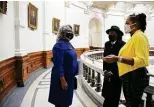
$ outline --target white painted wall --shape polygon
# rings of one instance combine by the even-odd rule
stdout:
[[[117,26],[124,32],[124,27],[125,21],[123,16],[122,16],[108,15],[105,19],[105,41],[106,41],[110,40],[108,39],[108,35],[106,34],[106,30],[111,28],[112,25],[116,25]],[[123,40],[127,41],[125,40],[127,40],[127,36],[124,35],[123,38]]]
[[[65,19],[64,21],[65,15],[64,17],[65,13],[64,1],[45,1],[45,23],[44,27],[45,25],[44,31],[45,35],[44,33],[45,41],[44,39],[45,46],[45,50],[52,50],[54,44],[55,44],[57,37],[57,35],[53,34],[52,31],[52,19],[55,18],[60,19],[60,25],[64,25],[65,23]]]
[[[21,37],[20,39],[21,47],[27,51],[27,53],[39,51],[42,51],[43,49],[43,1],[32,1],[31,3],[38,8],[38,26],[36,30],[31,30],[28,26],[28,6],[29,2],[25,1],[21,1],[20,4],[20,6],[23,6],[19,8],[23,10],[21,11],[20,12],[20,20],[23,24],[25,28],[20,28],[20,37]]]
[[[151,20],[147,21],[147,27],[145,32],[147,36],[149,41],[150,47],[154,47],[154,16]]]
[[[52,20],[54,17],[59,19],[61,20],[60,25],[66,24],[70,24],[73,27],[74,24],[76,24],[80,25],[80,32],[79,36],[75,36],[71,41],[72,45],[76,48],[88,48],[89,46],[89,30],[88,28],[90,20],[93,18],[101,16],[100,18],[101,20],[102,15],[95,13],[95,15],[92,11],[89,15],[84,13],[84,9],[77,7],[73,5],[70,5],[70,7],[65,7],[64,2],[60,1],[46,1],[45,4],[45,32],[44,37],[45,35],[45,40],[46,50],[51,50],[56,41],[57,35],[56,35],[52,33]],[[51,11],[54,10],[53,12]]]
[[[52,31],[52,18],[56,18],[60,19],[60,25],[69,24],[73,26],[73,24],[77,24],[80,25],[80,35],[74,38],[71,42],[75,48],[85,48],[89,47],[89,35],[90,31],[89,26],[88,28],[91,19],[95,18],[99,20],[102,26],[100,30],[102,33],[101,42],[102,40],[102,48],[104,45],[105,41],[108,41],[108,36],[105,31],[111,27],[112,25],[116,25],[119,26],[122,31],[124,31],[124,25],[125,21],[124,16],[118,14],[120,14],[120,13],[113,15],[109,14],[108,16],[104,18],[103,13],[102,15],[101,11],[96,13],[97,9],[93,9],[89,14],[84,14],[84,9],[72,5],[71,4],[69,8],[64,6],[64,1],[44,1],[46,2],[41,1],[37,2],[38,1],[32,1],[31,3],[35,5],[38,9],[38,27],[37,29],[33,31],[29,28],[28,27],[28,6],[29,2],[27,1],[20,1],[19,4],[19,19],[18,19],[20,23],[18,27],[20,27],[19,30],[19,41],[20,49],[22,50],[26,50],[27,53],[45,50],[52,50],[52,48],[56,41],[57,35],[53,34]],[[15,10],[14,6],[15,2],[9,1],[8,4],[8,8],[7,15],[4,15],[0,14],[0,33],[1,31],[0,38],[1,36],[0,43],[0,61],[14,56],[15,54],[15,50],[19,47],[15,46],[15,42],[17,41],[17,39],[15,40],[15,25],[14,21],[17,20],[15,16]],[[150,45],[150,46],[154,47],[154,43],[153,42],[154,38],[153,33],[154,35],[153,29],[154,21],[154,17],[153,19],[147,22],[147,28],[146,33],[149,39]],[[124,34],[123,39],[123,40],[127,41],[130,37],[125,35]],[[96,45],[97,46],[99,44],[94,44],[94,46]]]
[[[0,61],[7,59],[14,56],[15,48],[15,37],[14,22],[14,3],[15,2],[11,1],[7,3],[9,4],[8,5],[7,10],[8,10],[6,15],[0,13]]]
[[[84,14],[84,10],[80,8],[74,6],[70,6],[70,8],[65,7],[66,9],[66,15],[65,13],[66,20],[66,24],[69,24],[73,26],[73,24],[77,24],[80,25],[80,29],[79,36],[75,36],[72,40],[71,42],[74,47],[77,48],[85,48],[89,47],[88,40],[88,32],[89,16],[86,14]]]

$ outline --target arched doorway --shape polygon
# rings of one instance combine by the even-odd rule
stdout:
[[[90,49],[102,48],[102,25],[99,19],[95,18],[92,18],[89,23],[89,45]]]

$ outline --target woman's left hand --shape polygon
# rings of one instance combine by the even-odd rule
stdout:
[[[108,63],[113,63],[118,61],[118,56],[113,55],[109,55],[105,57],[104,56],[103,60]]]

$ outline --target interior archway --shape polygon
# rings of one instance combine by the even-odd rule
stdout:
[[[92,18],[89,23],[89,47],[92,48],[101,48],[102,46],[102,25],[99,19],[95,18]]]

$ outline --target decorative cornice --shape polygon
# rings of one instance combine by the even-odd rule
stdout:
[[[84,10],[83,10],[85,14],[89,14],[90,12],[95,12],[95,13],[104,14],[104,12],[101,12],[103,9],[94,8],[93,6],[90,7],[90,6],[87,6],[87,5],[83,4],[83,2],[70,2],[70,1],[67,1],[65,2],[65,7],[69,7],[70,8],[71,5],[79,8]],[[99,11],[96,11],[95,9],[98,9]],[[83,5],[81,5],[82,3]],[[83,5],[85,5],[84,7]]]

